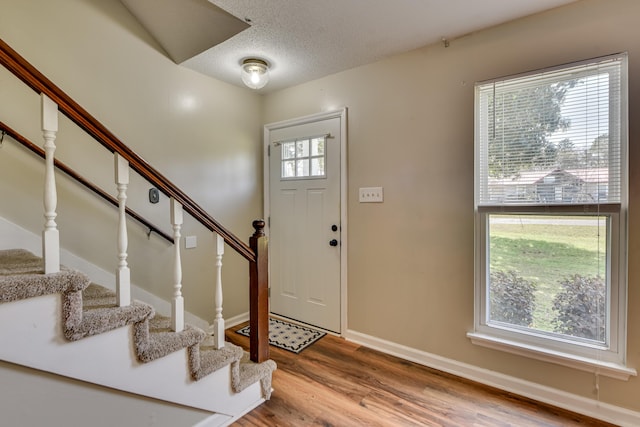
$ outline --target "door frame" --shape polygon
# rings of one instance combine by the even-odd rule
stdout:
[[[271,131],[293,126],[301,125],[334,118],[340,118],[340,135],[341,139],[340,156],[340,210],[341,232],[340,279],[340,335],[344,335],[347,330],[347,262],[348,242],[347,203],[348,199],[347,188],[347,107],[305,116],[264,125],[263,144],[263,187],[264,213],[266,220],[266,235],[270,236],[270,227],[268,219],[270,215],[270,161],[269,157],[270,135]]]

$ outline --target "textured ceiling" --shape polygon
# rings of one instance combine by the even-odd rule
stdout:
[[[184,62],[184,66],[215,78],[240,86],[240,64],[245,57],[262,57],[271,64],[271,82],[260,93],[271,92],[375,61],[386,57],[440,41],[444,37],[450,40],[465,34],[572,2],[577,0],[208,0],[238,18],[250,23],[250,27],[223,42]]]

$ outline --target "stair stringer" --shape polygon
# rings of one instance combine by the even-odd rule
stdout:
[[[237,394],[231,388],[232,374],[230,364],[197,381],[191,379],[188,366],[188,354],[186,349],[174,352],[159,359],[146,363],[139,362],[136,357],[133,341],[133,325],[126,326],[76,341],[68,341],[63,334],[61,310],[62,304],[62,294],[51,294],[0,304],[0,343],[0,359],[13,363],[112,388],[225,415],[235,419],[264,402],[260,383],[256,382]]]

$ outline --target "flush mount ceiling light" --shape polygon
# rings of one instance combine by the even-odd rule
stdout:
[[[245,85],[253,89],[259,89],[265,86],[269,80],[269,68],[267,62],[263,60],[254,58],[244,59],[242,63],[241,78]]]

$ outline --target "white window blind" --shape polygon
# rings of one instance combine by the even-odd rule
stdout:
[[[621,203],[621,99],[623,92],[621,74],[626,68],[626,55],[622,54],[590,61],[564,69],[552,69],[532,76],[522,75],[477,84],[476,108],[478,144],[477,205],[513,205],[588,204]]]

